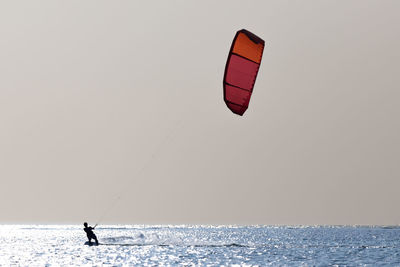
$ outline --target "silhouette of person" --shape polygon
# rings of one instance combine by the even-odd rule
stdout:
[[[96,236],[93,231],[97,225],[97,223],[94,227],[88,226],[87,222],[84,222],[84,231],[86,232],[88,240],[89,240],[89,245],[91,245],[92,244],[91,239],[94,239],[97,246],[99,244]]]

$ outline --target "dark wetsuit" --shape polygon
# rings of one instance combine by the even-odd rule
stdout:
[[[96,236],[93,232],[94,228],[89,226],[87,227],[85,227],[84,230],[86,232],[89,242],[90,243],[91,243],[91,239],[94,239],[96,243],[96,245],[98,245],[98,241]]]

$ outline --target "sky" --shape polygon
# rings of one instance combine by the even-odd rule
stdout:
[[[400,91],[400,28],[400,1],[208,1],[102,1],[104,0],[40,1],[0,1],[0,223],[51,223],[150,224],[307,224],[400,224],[399,202],[400,170]],[[265,40],[266,46],[249,108],[242,118],[234,114],[224,104],[222,83],[224,68],[233,37],[239,29],[247,29]]]

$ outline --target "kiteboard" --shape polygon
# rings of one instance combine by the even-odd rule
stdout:
[[[90,242],[89,244],[89,241],[87,241],[83,244],[89,246],[96,246],[101,245],[99,244],[101,243],[97,244],[94,242]]]

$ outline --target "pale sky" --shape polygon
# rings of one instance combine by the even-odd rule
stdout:
[[[400,119],[400,1],[394,1],[161,1],[10,1],[0,1],[0,223],[88,223],[168,224],[400,224]],[[266,47],[249,108],[242,118],[231,113],[223,101],[222,80],[228,52],[236,31],[244,28],[265,39]]]

